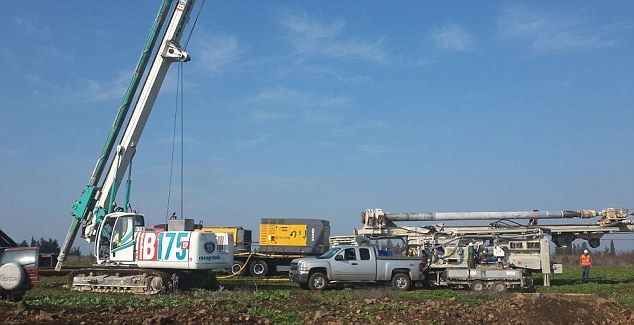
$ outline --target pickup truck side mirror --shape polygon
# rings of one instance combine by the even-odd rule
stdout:
[[[336,255],[335,258],[336,261],[340,261],[344,260],[343,256],[341,255]]]

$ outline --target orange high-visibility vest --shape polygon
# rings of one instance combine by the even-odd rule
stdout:
[[[583,254],[582,256],[581,254],[580,262],[582,266],[590,266],[591,264],[591,259],[589,254]]]

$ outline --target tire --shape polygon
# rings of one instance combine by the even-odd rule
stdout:
[[[320,272],[316,272],[312,274],[311,274],[309,278],[308,284],[308,288],[314,291],[324,291],[328,286],[328,280],[326,276],[322,273]]]
[[[475,280],[470,283],[470,287],[473,292],[478,292],[476,293],[484,292],[484,291],[486,288],[486,286],[484,282],[479,280]]]
[[[164,282],[161,276],[149,276],[147,281],[148,281],[147,285],[150,293],[156,293],[160,292],[164,290]]]
[[[505,283],[502,281],[496,281],[492,283],[491,288],[492,292],[496,293],[497,294],[502,294],[506,292],[507,291],[507,287]]]
[[[257,261],[253,261],[250,265],[250,272],[251,276],[256,277],[263,277],[267,275],[268,275],[268,267],[267,263],[263,260],[255,260]]]
[[[1,288],[9,291],[17,289],[21,285],[25,279],[25,273],[22,267],[15,263],[8,263],[0,266],[0,286]]]
[[[8,299],[13,302],[18,302],[22,300],[23,300],[25,292],[14,292],[10,294],[9,293]]]
[[[412,286],[412,283],[410,278],[407,274],[401,273],[396,273],[393,277],[391,283],[392,281],[392,287],[399,290],[404,291],[410,290]]]
[[[242,276],[243,275],[246,273],[246,268],[243,268],[244,264],[242,261],[234,261],[234,262],[232,265],[230,270],[231,274]]]
[[[525,276],[525,281],[524,286],[525,284],[524,291],[528,292],[532,292],[534,289],[534,281],[532,277],[533,276],[527,276],[526,278]]]

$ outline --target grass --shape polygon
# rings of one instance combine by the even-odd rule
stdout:
[[[287,311],[283,312],[277,309],[259,307],[259,306],[248,307],[247,313],[253,316],[262,317],[270,320],[274,324],[297,324],[303,322],[299,311],[290,313]]]
[[[418,288],[412,291],[402,292],[375,286],[334,288],[322,293],[300,290],[293,283],[277,281],[264,281],[250,278],[220,282],[227,290],[217,292],[198,290],[172,295],[147,296],[116,293],[95,293],[71,291],[62,287],[67,281],[66,277],[42,277],[40,286],[26,293],[26,300],[31,305],[77,307],[96,306],[171,307],[189,307],[195,305],[197,301],[206,299],[221,302],[218,306],[229,311],[239,308],[250,315],[271,319],[274,323],[289,324],[302,322],[300,305],[310,305],[317,309],[322,308],[344,313],[344,307],[360,310],[358,318],[363,319],[366,311],[401,310],[400,300],[414,301],[451,300],[475,306],[497,298],[490,295],[477,295],[465,290],[438,289],[428,290]],[[541,274],[535,274],[536,292],[545,293],[599,294],[634,308],[634,267],[602,266],[593,266],[591,272],[591,282],[586,284],[581,281],[581,267],[566,267],[563,274],[552,275],[550,288],[542,286],[543,280]],[[273,306],[285,305],[285,312],[281,312]],[[252,305],[251,302],[258,302],[258,306]],[[380,303],[367,303],[379,300]]]
[[[564,293],[587,294],[597,294],[602,295],[628,306],[634,307],[634,267],[630,266],[592,266],[590,274],[590,279],[589,283],[584,283],[581,278],[582,268],[570,266],[564,268],[564,273],[551,276],[551,287],[537,286],[537,291],[544,293]],[[539,284],[543,283],[543,276],[540,274],[535,276],[535,283]]]
[[[194,304],[196,296],[190,294],[164,295],[151,297],[139,295],[120,293],[96,293],[72,291],[61,287],[68,282],[66,276],[54,276],[50,277],[41,277],[40,285],[34,289],[26,292],[26,300],[30,305],[74,307],[97,306],[117,306],[121,307],[125,306],[142,307],[186,307]]]

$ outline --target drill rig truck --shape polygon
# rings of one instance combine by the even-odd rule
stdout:
[[[97,264],[94,268],[74,271],[69,276],[70,285],[77,290],[127,292],[153,294],[165,291],[169,288],[192,287],[211,287],[215,285],[215,273],[211,270],[231,267],[233,260],[232,234],[220,234],[207,231],[194,231],[202,225],[195,225],[192,219],[181,219],[169,220],[166,226],[147,227],[144,215],[131,211],[129,202],[130,184],[129,176],[126,182],[125,204],[121,207],[116,207],[115,198],[126,172],[130,172],[131,164],[142,132],[171,63],[189,61],[190,57],[179,43],[194,5],[195,0],[163,0],[161,6],[111,129],[90,179],[79,198],[73,204],[71,225],[61,248],[56,269],[60,271],[78,232],[89,242],[93,244]],[[153,53],[153,59],[149,71],[144,73]],[[145,80],[141,89],[137,94],[138,86],[145,75]],[[119,134],[127,120],[127,125],[121,138]],[[136,98],[135,105],[129,115],[129,107]],[[108,161],[111,165],[103,177]],[[114,150],[117,139],[119,143]]]
[[[611,233],[634,233],[634,222],[627,218],[632,214],[626,209],[614,209],[610,208],[599,211],[589,210],[565,211],[468,212],[408,213],[387,213],[380,209],[366,209],[361,216],[363,227],[355,232],[355,236],[330,237],[331,246],[373,240],[402,239],[405,255],[417,256],[427,263],[425,276],[427,285],[471,288],[474,292],[488,289],[501,292],[514,288],[528,289],[533,286],[532,272],[543,272],[545,286],[549,286],[551,274],[563,272],[561,264],[550,264],[550,241],[561,247],[571,245],[574,239],[585,239],[592,248],[599,247],[601,236]],[[430,221],[489,220],[494,222],[483,226],[445,226],[443,222],[424,226],[398,226],[397,222]],[[585,224],[538,224],[545,219],[570,219],[573,218],[599,218],[595,223]],[[515,219],[529,219],[528,224],[519,224]]]

